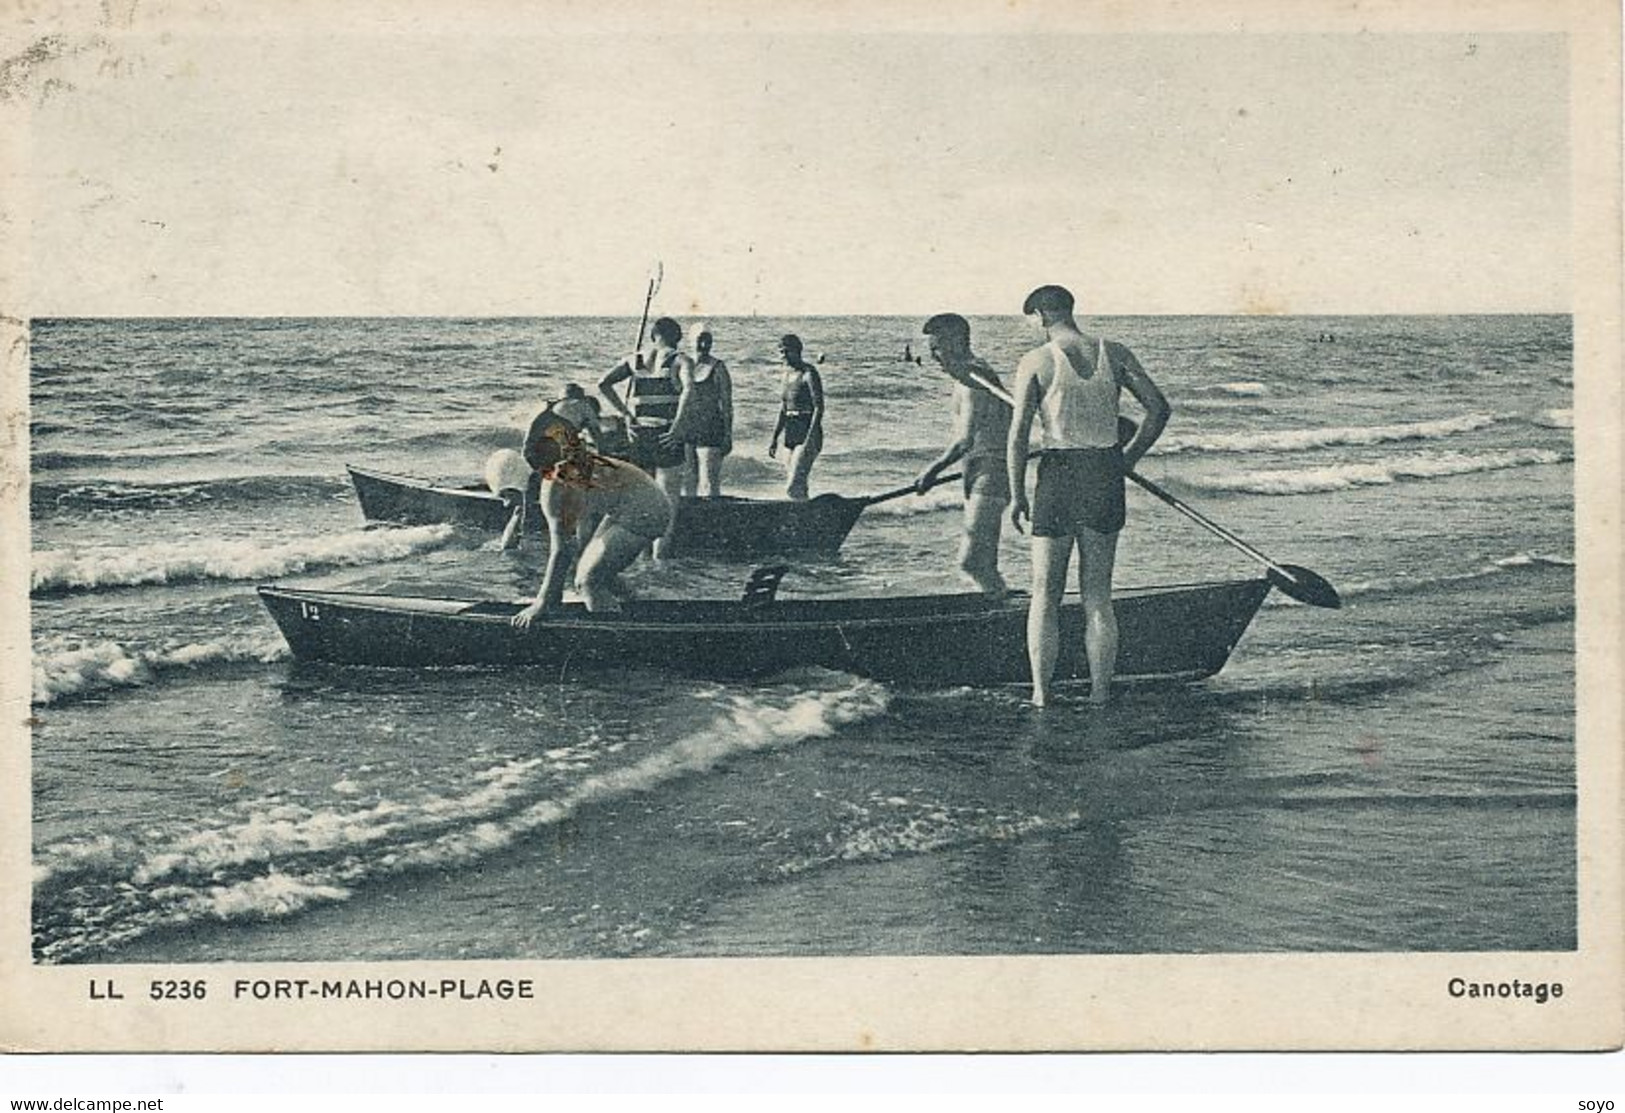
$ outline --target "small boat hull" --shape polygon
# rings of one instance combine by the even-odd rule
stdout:
[[[783,553],[836,553],[863,509],[862,501],[831,495],[803,501],[735,498],[680,498],[670,551],[673,556],[707,554],[747,558]],[[493,532],[501,532],[511,517],[511,506],[481,484],[450,488],[422,479],[353,467],[348,468],[363,514],[367,520],[417,525],[447,523]]]
[[[298,659],[358,665],[409,667],[548,665],[569,671],[644,666],[719,679],[755,678],[798,667],[821,667],[903,684],[935,687],[1018,682],[1029,678],[1025,633],[1027,602],[1021,595],[995,604],[978,595],[778,600],[759,605],[729,601],[641,600],[614,614],[591,614],[573,603],[520,631],[508,623],[523,603],[300,590],[261,586],[258,593]],[[1124,681],[1193,681],[1219,672],[1270,589],[1266,579],[1130,590],[1116,597],[1119,639],[1118,677]],[[1062,646],[1056,674],[1061,678],[1087,678],[1080,604],[1062,606]]]

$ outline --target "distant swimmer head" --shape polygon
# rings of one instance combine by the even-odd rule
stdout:
[[[942,313],[933,316],[924,323],[922,331],[929,339],[929,351],[940,363],[951,357],[962,357],[969,354],[970,346],[970,325],[964,317],[955,313]]]
[[[655,320],[651,328],[651,334],[657,341],[661,341],[670,347],[674,347],[680,342],[682,335],[682,329],[676,320],[668,317],[662,317]]]
[[[1023,305],[1023,314],[1027,316],[1037,315],[1044,327],[1070,319],[1074,311],[1075,301],[1070,291],[1058,285],[1046,285],[1033,290],[1027,297]]]

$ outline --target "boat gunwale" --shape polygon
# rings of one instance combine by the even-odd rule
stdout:
[[[976,593],[931,594],[876,597],[802,597],[785,601],[790,604],[851,603],[871,598],[886,603],[939,600],[967,603],[984,602],[986,606],[932,612],[844,617],[809,617],[773,616],[777,601],[746,610],[742,600],[651,599],[647,602],[700,604],[733,609],[735,614],[685,620],[662,621],[626,618],[618,611],[596,616],[569,603],[570,613],[553,613],[542,620],[548,629],[603,629],[664,632],[740,628],[756,631],[780,629],[803,630],[812,627],[875,628],[982,621],[989,616],[1026,608],[1030,596],[1014,591],[1003,600],[988,600]],[[379,615],[403,618],[425,618],[488,625],[510,625],[513,613],[468,613],[466,609],[486,604],[523,608],[527,600],[409,596],[314,588],[290,588],[273,584],[256,586],[258,596],[298,601],[322,602]],[[1113,601],[1261,585],[1266,589],[1258,601],[1260,606],[1270,586],[1266,577],[1248,579],[1134,587],[1115,592]],[[411,602],[462,606],[465,610],[411,609]]]

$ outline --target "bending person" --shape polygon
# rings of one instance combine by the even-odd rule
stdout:
[[[694,334],[695,356],[688,383],[680,397],[677,411],[668,438],[683,446],[688,458],[681,489],[682,495],[715,498],[721,495],[721,471],[724,458],[732,451],[733,408],[731,379],[726,364],[711,354],[713,338],[708,326],[700,325]]]
[[[926,320],[922,331],[928,338],[930,354],[955,381],[951,396],[954,410],[954,440],[918,477],[914,487],[922,493],[937,482],[938,476],[956,462],[963,461],[964,525],[958,560],[961,571],[989,598],[1003,598],[1009,591],[998,569],[999,547],[1004,511],[1011,500],[1006,455],[1010,416],[1009,406],[987,389],[988,384],[1002,392],[1004,387],[995,371],[971,351],[969,323],[959,314],[943,313]]]
[[[673,503],[656,481],[634,465],[594,454],[581,438],[579,429],[555,413],[543,413],[534,421],[526,439],[524,458],[541,476],[539,504],[549,529],[550,547],[545,573],[536,599],[512,618],[513,626],[524,629],[544,613],[561,606],[565,578],[575,561],[575,584],[590,613],[618,610],[619,576],[651,542],[668,532],[673,515]]]
[[[789,450],[787,496],[795,500],[807,500],[810,472],[823,447],[824,396],[820,374],[816,368],[804,361],[802,341],[793,333],[781,337],[780,349],[785,365],[781,406],[768,451],[769,458],[776,458],[780,442]]]
[[[1045,333],[1048,343],[1027,353],[1019,363],[1007,459],[1012,498],[1011,521],[1019,531],[1030,514],[1032,529],[1032,596],[1026,629],[1033,684],[1032,701],[1037,707],[1047,706],[1059,648],[1059,613],[1072,551],[1079,551],[1078,581],[1085,613],[1085,645],[1091,681],[1091,704],[1105,704],[1115,672],[1118,637],[1111,593],[1118,533],[1125,521],[1125,476],[1162,433],[1171,411],[1167,400],[1126,346],[1082,333],[1073,317],[1074,297],[1061,286],[1043,286],[1029,295],[1022,309]],[[1118,446],[1119,399],[1126,387],[1147,411],[1145,420],[1127,447]],[[1030,509],[1024,486],[1033,416],[1039,416],[1045,439]]]

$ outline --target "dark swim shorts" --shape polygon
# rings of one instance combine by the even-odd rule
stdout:
[[[1040,456],[1032,506],[1032,535],[1042,537],[1074,537],[1084,528],[1101,533],[1114,533],[1121,529],[1126,519],[1125,468],[1121,448],[1046,450]]]
[[[683,445],[679,443],[669,447],[661,443],[660,436],[667,431],[665,427],[640,426],[634,429],[630,459],[637,467],[652,475],[656,469],[682,467],[686,461],[686,453]]]

